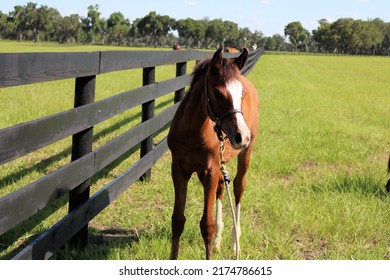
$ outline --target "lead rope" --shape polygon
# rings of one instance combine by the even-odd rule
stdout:
[[[226,190],[231,210],[233,222],[233,226],[235,235],[236,249],[236,260],[240,259],[239,258],[239,243],[238,239],[237,226],[236,215],[234,209],[234,207],[230,193],[229,188],[230,178],[229,180],[228,172],[225,165],[225,161],[223,155],[225,148],[225,139],[219,137],[220,139],[220,169],[222,173]]]

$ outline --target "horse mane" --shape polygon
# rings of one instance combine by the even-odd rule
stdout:
[[[232,61],[232,60],[227,58],[223,58],[222,61],[221,65],[218,69],[214,68],[210,70],[214,72],[215,74],[218,70],[218,73],[222,81],[228,81],[234,78],[237,78],[240,72],[239,71],[237,67]],[[196,83],[200,80],[201,76],[205,74],[207,72],[212,60],[211,58],[208,58],[201,61],[196,65],[192,74],[192,79],[188,93],[192,92],[193,89]]]

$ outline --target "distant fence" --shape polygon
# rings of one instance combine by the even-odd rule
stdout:
[[[48,206],[64,195],[69,193],[69,213],[53,226],[16,254],[12,259],[47,259],[57,250],[69,241],[81,246],[86,245],[88,233],[88,223],[122,193],[140,178],[147,179],[151,176],[150,170],[154,163],[168,150],[166,138],[153,148],[153,135],[162,128],[169,124],[191,80],[191,75],[186,73],[188,61],[199,60],[211,55],[210,52],[188,50],[182,51],[112,51],[81,53],[0,53],[0,88],[72,78],[75,78],[74,109],[66,111],[6,128],[0,130],[0,165],[17,159],[67,137],[72,136],[72,161],[63,167],[11,193],[0,198],[0,236]],[[143,86],[95,102],[95,90],[96,76],[100,74],[143,67]],[[96,150],[92,149],[94,126],[136,106],[142,106],[142,123],[124,133]],[[92,177],[104,168],[141,142],[141,159],[119,176],[90,197],[89,192]],[[156,66],[166,65],[176,63],[176,77],[155,83],[155,74]],[[156,116],[154,114],[155,99],[175,91],[174,104]],[[250,53],[249,61],[242,71],[244,75],[250,71],[263,52],[259,50]],[[225,57],[234,57],[238,55],[225,53]]]
[[[381,54],[377,55],[367,54],[355,54],[345,53],[315,52],[295,51],[265,51],[264,55],[265,54],[270,55],[276,55],[283,56],[281,55],[298,56],[332,56],[353,57],[389,57],[390,53],[388,54]]]

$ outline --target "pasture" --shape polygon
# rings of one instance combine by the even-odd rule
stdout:
[[[260,96],[260,134],[255,145],[242,204],[241,259],[390,259],[390,218],[388,214],[390,197],[385,191],[387,158],[390,152],[390,85],[387,78],[390,59],[377,57],[289,56],[263,55],[248,77],[256,86]],[[67,247],[53,255],[53,259],[165,259],[169,258],[171,229],[170,222],[173,204],[173,190],[170,174],[170,154],[166,153],[153,169],[151,181],[147,183],[136,183],[90,223],[90,239],[87,248],[79,252]],[[0,128],[73,108],[74,80],[63,81],[0,89]],[[0,171],[0,195],[3,196],[69,162],[71,138],[4,165]],[[39,213],[33,219],[0,236],[0,259],[10,259],[15,249],[28,244],[32,239],[58,221],[67,210],[65,197],[48,209]],[[203,191],[194,175],[189,185],[186,215],[187,221],[181,240],[180,259],[204,259],[204,249],[199,227],[203,204]],[[97,76],[96,99],[100,99],[129,88],[141,86],[142,70],[131,70]],[[140,110],[133,109],[95,127],[94,149],[98,147],[140,122]],[[139,157],[138,153],[129,153],[95,176],[91,192],[95,192],[127,168]],[[231,218],[226,195],[224,201],[224,215],[225,227],[221,252],[214,252],[214,259],[229,259],[234,257],[231,248]],[[175,65],[156,68],[156,81],[174,77]],[[38,46],[39,51],[83,51],[83,47],[66,47]],[[173,95],[157,101],[158,111],[173,99]],[[35,46],[20,45],[21,51],[37,51]],[[233,178],[235,163],[227,166]],[[27,228],[29,233],[19,233]],[[9,51],[0,46],[0,51]]]

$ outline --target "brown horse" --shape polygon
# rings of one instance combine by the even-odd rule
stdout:
[[[181,50],[181,46],[179,44],[175,44],[174,46],[173,44],[173,50]]]
[[[237,53],[240,51],[238,49],[231,47],[226,47],[224,50],[224,52],[233,53]]]
[[[168,138],[168,144],[172,154],[172,177],[174,186],[175,198],[172,220],[172,234],[171,259],[177,259],[179,248],[179,240],[184,228],[186,218],[184,214],[186,201],[187,185],[192,173],[196,172],[204,190],[204,206],[203,215],[200,222],[201,233],[206,247],[206,259],[210,259],[212,255],[212,242],[215,234],[214,241],[216,248],[220,249],[222,226],[222,195],[224,187],[224,181],[220,168],[220,141],[216,134],[215,129],[220,131],[223,137],[229,139],[226,143],[224,158],[228,162],[238,155],[237,173],[233,182],[236,208],[237,236],[240,237],[240,203],[245,187],[245,175],[248,169],[252,147],[257,135],[258,125],[258,98],[256,90],[252,83],[240,73],[248,58],[248,49],[245,48],[240,56],[233,60],[222,58],[222,49],[217,50],[212,58],[202,61],[196,66],[188,93],[182,101],[173,119]],[[216,211],[216,226],[212,213],[215,198],[217,202]],[[235,233],[233,228],[234,245],[236,244]],[[240,250],[234,246],[232,250]]]

